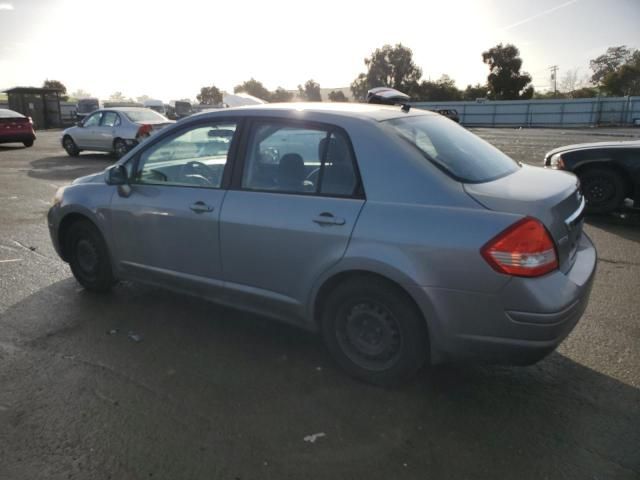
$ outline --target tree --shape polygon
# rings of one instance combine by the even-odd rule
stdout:
[[[71,93],[71,97],[75,98],[76,99],[88,98],[92,97],[91,93],[87,92],[82,89],[79,89]]]
[[[640,95],[640,51],[634,50],[626,62],[604,76],[601,81],[601,87],[607,93],[614,96],[629,96]]]
[[[487,98],[489,87],[486,85],[482,85],[478,83],[474,86],[468,84],[466,88],[462,93],[463,100],[471,100],[475,101],[476,99],[483,98]]]
[[[271,97],[271,92],[260,82],[256,80],[252,77],[247,81],[234,87],[234,93],[239,93],[243,92],[261,99],[265,101],[270,101]]]
[[[333,91],[329,92],[328,97],[329,101],[334,102],[346,102],[350,101],[348,99],[342,91],[338,90],[331,90]]]
[[[282,87],[278,87],[270,96],[270,101],[275,102],[290,102],[293,98],[294,94],[290,91],[287,90]]]
[[[489,66],[490,72],[487,81],[489,88],[488,94],[489,98],[500,100],[531,99],[535,90],[531,84],[531,76],[525,72],[520,73],[523,61],[520,57],[520,52],[514,45],[510,44],[504,45],[501,43],[482,53],[483,62]]]
[[[59,89],[60,100],[67,101],[69,97],[66,95],[67,89],[65,85],[61,82],[57,80],[52,80],[46,79],[43,83],[43,88]]]
[[[631,60],[635,51],[624,45],[621,46],[609,47],[605,53],[590,61],[590,67],[594,73],[591,78],[593,84],[597,85],[601,83],[606,76],[620,68],[624,64]]]
[[[201,87],[200,92],[196,97],[199,103],[206,105],[217,105],[222,103],[223,97],[222,92],[214,85],[208,87]]]
[[[368,90],[375,87],[386,86],[408,93],[415,89],[422,75],[422,71],[413,61],[411,49],[399,44],[392,46],[387,44],[373,52],[370,57],[363,59],[368,72],[360,74],[351,84],[351,90],[355,98],[361,101],[365,99]]]
[[[441,76],[436,82],[428,81],[423,81],[411,90],[410,92],[415,100],[428,101],[454,101],[462,99],[462,92],[455,86],[455,81],[445,74]]]
[[[123,103],[127,102],[131,102],[131,99],[124,96],[122,92],[118,91],[116,91],[110,95],[109,100],[112,102],[119,102]]]
[[[597,88],[591,87],[584,87],[577,89],[570,92],[569,93],[570,98],[590,98],[597,97],[599,93]]]
[[[305,86],[298,85],[298,96],[303,100],[313,102],[318,102],[322,101],[320,90],[320,85],[312,79],[310,79],[303,85]]]
[[[137,97],[136,98],[137,102],[140,103],[144,104],[144,102],[151,99],[151,97],[145,94],[142,95]]]

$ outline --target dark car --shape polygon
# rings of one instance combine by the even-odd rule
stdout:
[[[0,143],[23,143],[25,147],[31,147],[36,139],[32,119],[12,110],[4,109],[0,109]]]
[[[460,119],[457,110],[453,109],[435,109],[437,110],[433,110],[433,111],[450,119],[457,123],[460,123]]]
[[[640,140],[629,141],[603,142],[572,145],[557,148],[547,153],[545,157],[544,165],[548,168],[573,172],[579,177],[587,205],[587,211],[593,213],[608,213],[620,207],[626,198],[634,199],[634,206],[640,206]]]

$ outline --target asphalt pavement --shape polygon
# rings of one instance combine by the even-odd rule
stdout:
[[[587,218],[586,231],[596,243],[600,258],[590,305],[577,327],[556,352],[532,367],[449,365],[425,370],[413,383],[389,391],[354,381],[334,366],[320,341],[313,335],[267,319],[146,286],[123,282],[109,295],[93,295],[81,289],[50,244],[44,215],[57,188],[77,177],[103,169],[114,161],[104,154],[83,154],[78,158],[67,157],[59,145],[59,132],[39,132],[34,148],[0,145],[0,480],[111,479],[499,479],[640,479],[640,212],[627,208],[608,216]],[[623,139],[640,136],[640,130],[612,130],[478,129],[474,131],[520,161],[539,164],[547,150],[564,144],[603,140],[622,133]]]

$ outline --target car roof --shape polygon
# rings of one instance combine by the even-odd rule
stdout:
[[[10,115],[8,114],[13,114],[13,116],[22,117],[24,117],[25,116],[20,113],[9,109],[0,109],[0,117],[3,116]]]
[[[357,103],[323,102],[291,102],[289,103],[273,103],[258,105],[244,106],[220,109],[214,112],[208,111],[196,114],[197,116],[208,115],[214,115],[220,112],[237,112],[249,115],[253,113],[264,115],[269,113],[280,114],[287,111],[330,114],[338,116],[351,117],[381,121],[387,120],[399,117],[421,115],[435,115],[434,113],[424,110],[413,108],[408,112],[402,111],[401,106],[390,106],[373,104]]]

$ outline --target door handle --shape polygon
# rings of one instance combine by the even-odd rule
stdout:
[[[345,225],[345,218],[336,217],[332,214],[328,212],[323,212],[314,218],[312,222],[322,225]]]
[[[192,204],[191,204],[189,208],[194,212],[197,213],[202,213],[211,212],[214,210],[214,206],[210,206],[205,203],[201,201],[198,201]]]

